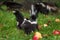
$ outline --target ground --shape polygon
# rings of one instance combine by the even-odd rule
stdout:
[[[2,11],[0,10],[0,40],[32,40],[32,37],[33,37],[33,33],[31,33],[31,34],[26,36],[24,33],[24,31],[23,30],[20,30],[17,28],[17,25],[16,25],[16,19],[12,12],[9,11]],[[38,15],[38,20],[37,21],[38,21],[38,24],[39,24],[40,28],[39,31],[43,35],[43,38],[39,40],[60,40],[60,35],[55,35],[53,33],[54,30],[60,30],[60,22],[56,22],[55,19],[57,19],[57,18],[60,19],[60,15],[58,15],[59,13],[57,13],[56,15],[52,15],[50,14],[47,16],[44,15],[44,14],[42,14],[41,13]],[[25,17],[28,17],[29,16],[29,13],[26,12],[22,12],[22,13]],[[44,26],[44,24],[48,23],[49,20],[50,22],[49,25],[47,27]],[[28,15],[28,16],[27,16]]]

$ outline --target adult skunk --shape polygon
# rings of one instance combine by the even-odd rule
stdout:
[[[20,9],[23,5],[19,3],[13,2],[5,1],[4,0],[3,5],[5,5],[9,8],[12,9]]]
[[[29,10],[30,14],[30,20],[35,21],[36,21],[37,17],[37,9],[35,9],[34,4],[31,4],[31,9]]]
[[[51,3],[48,2],[38,2],[40,3],[36,3],[34,4],[36,11],[37,9],[37,13],[42,12],[40,13],[47,14],[50,12],[57,12],[58,9],[56,4],[54,3],[49,2]]]
[[[38,28],[37,23],[36,21],[26,20],[28,19],[24,18],[25,17],[21,14],[23,13],[21,13],[17,10],[14,10],[13,12],[16,17],[17,23],[18,28],[23,29],[26,34],[30,34],[33,30],[34,32],[36,28],[37,29]]]

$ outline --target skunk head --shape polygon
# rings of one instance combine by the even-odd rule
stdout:
[[[37,15],[37,10],[35,8],[34,4],[31,5],[30,14],[30,19],[34,21],[35,19],[36,21]]]
[[[33,32],[31,23],[26,20],[25,19],[21,25],[22,30],[23,29],[26,34],[30,34],[31,32],[32,30]]]
[[[28,34],[30,34],[33,30],[34,32],[36,28],[37,30],[37,22],[33,22],[29,20],[26,19],[22,22],[21,27],[27,35]]]
[[[43,2],[39,2],[41,3],[36,3],[35,6],[36,10],[37,8],[37,13],[39,13],[39,12],[47,15],[49,12],[57,12],[58,8],[57,10],[57,7],[55,3]]]

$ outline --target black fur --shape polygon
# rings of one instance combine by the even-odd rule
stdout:
[[[16,17],[17,22],[19,22],[18,26],[17,24],[18,28],[19,28],[23,30],[25,30],[23,31],[27,34],[30,34],[33,30],[34,32],[36,28],[37,30],[38,26],[37,24],[32,24],[30,23],[34,21],[26,20],[28,19],[24,20],[24,16],[18,11],[16,9],[14,14]],[[30,22],[29,23],[29,21],[30,21]],[[23,22],[24,22],[24,23],[23,24]]]
[[[35,21],[36,21],[37,17],[37,9],[36,9],[34,4],[31,5],[30,14],[30,20]]]
[[[25,22],[22,26],[22,27],[24,30],[26,34],[30,34],[33,30],[33,32],[37,29],[39,29],[37,27],[39,26],[36,24],[31,24],[30,22],[26,21]]]
[[[22,4],[14,2],[8,2],[6,1],[2,3],[11,9],[20,9],[22,6]]]
[[[17,24],[18,28],[22,29],[21,28],[21,26],[20,26],[24,20],[24,18],[22,14],[23,13],[21,13],[18,11],[16,9],[14,14],[16,17],[17,22],[19,22],[18,26]]]
[[[39,2],[39,3],[35,3],[34,6],[37,11],[37,15],[39,12],[48,15],[49,12],[54,12],[55,11],[55,12],[57,11],[57,5],[55,3],[49,3],[49,2]],[[49,7],[54,7],[49,10],[49,9],[47,9],[47,6],[49,6]],[[40,4],[43,3],[45,5],[45,7]],[[56,9],[56,10],[53,10]],[[53,8],[55,8],[53,9]],[[50,10],[51,10],[51,11]]]

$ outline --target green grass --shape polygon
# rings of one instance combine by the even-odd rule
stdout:
[[[32,40],[33,34],[32,32],[31,34],[26,36],[27,35],[25,35],[23,30],[19,30],[17,27],[16,23],[16,19],[12,12],[6,11],[1,11],[0,9],[0,40]],[[52,34],[53,30],[60,30],[60,23],[56,23],[55,20],[57,18],[59,18],[60,20],[60,15],[50,15],[49,13],[48,17],[45,17],[44,14],[39,14],[38,19],[39,20],[37,20],[39,25],[43,25],[48,22],[50,19],[51,23],[47,26],[49,27],[46,27],[42,26],[40,30],[38,31],[43,35],[45,35],[46,34],[50,36],[46,36],[39,40],[60,40],[60,35],[54,35]],[[22,12],[24,16],[25,17],[29,17],[29,14],[25,12]]]

